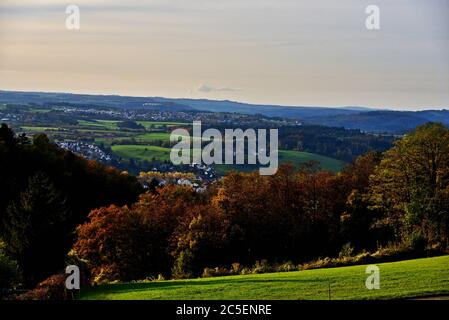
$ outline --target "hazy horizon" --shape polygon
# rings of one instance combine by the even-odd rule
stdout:
[[[97,93],[79,92],[57,91],[34,91],[12,90],[7,90],[0,88],[0,92],[9,92],[32,93],[55,94],[69,94],[80,95],[103,96],[115,96],[135,98],[149,98],[178,99],[205,100],[222,102],[220,101],[228,101],[234,103],[253,105],[276,107],[320,108],[343,109],[357,108],[366,109],[370,109],[374,111],[384,110],[387,111],[410,111],[449,110],[449,106],[445,107],[423,108],[413,109],[389,107],[381,107],[358,105],[294,105],[270,103],[255,103],[229,99],[216,99],[204,97],[205,98],[198,97],[194,98],[188,97],[179,97],[140,95],[126,95],[114,93]]]
[[[0,89],[10,91],[24,91],[221,100],[228,100],[242,103],[287,106],[336,107],[362,107],[397,110],[449,109],[449,0],[407,0],[387,1],[348,0],[343,3],[330,0],[305,1],[287,0],[151,0],[146,1],[90,0],[78,0],[74,2],[81,9],[81,29],[77,31],[65,29],[66,10],[67,2],[59,0],[4,0],[0,5]],[[365,28],[365,7],[373,3],[380,7],[381,30],[370,31]]]

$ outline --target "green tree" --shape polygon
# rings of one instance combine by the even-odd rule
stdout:
[[[419,232],[428,240],[432,242],[441,242],[448,243],[448,222],[449,208],[447,199],[449,184],[449,129],[438,123],[428,123],[418,127],[412,132],[396,143],[394,147],[387,152],[384,158],[372,177],[371,182],[371,198],[375,207],[383,209],[385,213],[383,219],[379,220],[379,225],[388,226],[393,229],[396,237],[404,240],[408,238],[414,233]]]
[[[20,267],[23,272],[24,280],[27,285],[33,285],[54,273],[64,266],[64,258],[70,246],[66,222],[69,214],[65,204],[65,200],[46,175],[39,173],[30,178],[27,189],[20,194],[20,200],[16,203],[12,203],[7,210],[7,218],[5,222],[5,237],[6,249],[11,256],[18,261]]]

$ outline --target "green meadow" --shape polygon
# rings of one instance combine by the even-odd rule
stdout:
[[[166,148],[162,147],[146,145],[115,145],[111,147],[111,148],[114,153],[123,158],[130,158],[140,160],[145,160],[150,161],[154,160],[162,162],[170,160],[170,148]]]
[[[159,161],[166,161],[170,160],[170,155],[171,149],[162,147],[141,145],[112,145],[112,151],[123,158],[132,158],[138,160],[145,160],[150,161],[154,160]],[[303,152],[280,150],[279,153],[279,164],[291,163],[297,167],[301,164],[313,160],[318,161],[323,169],[335,172],[339,171],[344,164],[343,162],[335,159],[315,154]],[[232,170],[245,171],[249,171],[257,169],[257,166],[245,165],[216,165],[216,170],[220,173],[224,173]],[[155,141],[158,138],[164,138],[164,134],[156,134],[151,133],[143,135],[148,139],[152,137]]]
[[[78,120],[78,125],[83,126],[99,128],[112,130],[114,129],[118,129],[117,123],[118,125],[119,121],[113,120]]]
[[[201,300],[205,299],[220,300],[257,300],[261,299],[304,300],[331,300],[388,299],[398,299],[444,295],[449,295],[449,256],[438,257],[377,264],[380,271],[380,289],[368,290],[364,284],[369,275],[365,273],[367,265],[278,273],[232,276],[212,278],[205,278],[189,280],[177,280],[103,285],[81,290],[81,299],[111,300],[140,300],[149,299],[174,300],[178,299],[187,300]]]
[[[150,130],[166,128],[170,128],[188,126],[192,124],[181,122],[168,122],[148,121],[135,121],[139,124],[145,127],[146,130]]]
[[[119,121],[113,120],[84,120],[80,119],[74,129],[82,135],[93,137],[97,143],[102,143],[109,146],[112,145],[112,151],[117,155],[125,159],[134,159],[142,161],[156,161],[161,162],[170,160],[170,155],[171,149],[154,145],[156,141],[161,141],[168,142],[170,139],[170,130],[176,127],[189,125],[187,123],[175,122],[137,121],[147,129],[146,133],[125,130],[121,130],[118,126]],[[322,169],[337,172],[343,167],[344,162],[332,158],[311,153],[297,151],[283,150],[279,150],[279,164],[292,163],[297,168],[302,164],[311,161],[318,161]],[[216,171],[220,174],[225,174],[232,170],[242,171],[246,172],[259,169],[253,165],[224,165],[215,165]],[[47,132],[64,131],[69,129],[53,127],[24,126],[22,130],[34,132]],[[137,144],[126,144],[130,139],[134,139]]]

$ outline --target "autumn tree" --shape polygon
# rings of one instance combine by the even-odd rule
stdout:
[[[161,273],[166,276],[170,275],[174,258],[171,254],[172,237],[177,227],[190,221],[195,205],[201,203],[201,196],[189,187],[182,187],[169,186],[158,189],[156,193],[148,193],[141,196],[138,202],[130,207],[111,206],[94,210],[88,215],[88,221],[77,228],[77,240],[73,248],[80,258],[87,260],[94,276],[101,280],[130,280],[156,276]]]
[[[448,245],[449,219],[448,195],[449,181],[449,131],[444,125],[436,123],[428,123],[417,128],[396,143],[394,147],[388,151],[371,179],[371,197],[375,207],[379,208],[386,213],[378,222],[379,225],[390,227],[394,232],[395,238],[403,240],[409,238],[414,234],[420,234],[431,242],[443,242]]]
[[[211,205],[201,205],[190,208],[189,219],[185,219],[175,231],[171,238],[173,246],[172,254],[174,258],[174,264],[172,270],[173,276],[179,278],[187,278],[200,276],[205,267],[215,267],[224,264],[229,256],[230,252],[227,252],[228,246],[227,230],[228,230],[228,222],[217,208]]]
[[[335,199],[340,207],[340,233],[342,243],[350,243],[356,250],[373,249],[379,244],[383,244],[389,240],[388,238],[379,233],[379,230],[372,228],[373,224],[380,212],[370,207],[369,188],[370,190],[370,177],[374,172],[382,157],[381,153],[377,152],[370,152],[365,155],[359,157],[353,163],[346,166],[336,177],[337,198]]]

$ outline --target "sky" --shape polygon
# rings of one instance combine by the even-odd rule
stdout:
[[[362,106],[408,110],[449,108],[449,0],[157,0],[69,0],[0,0],[0,90],[88,93],[218,99],[225,99],[253,103],[304,106]],[[80,30],[67,30],[66,25],[66,6],[75,3],[80,9]],[[380,8],[380,30],[369,30],[365,27],[366,7],[373,4]]]

